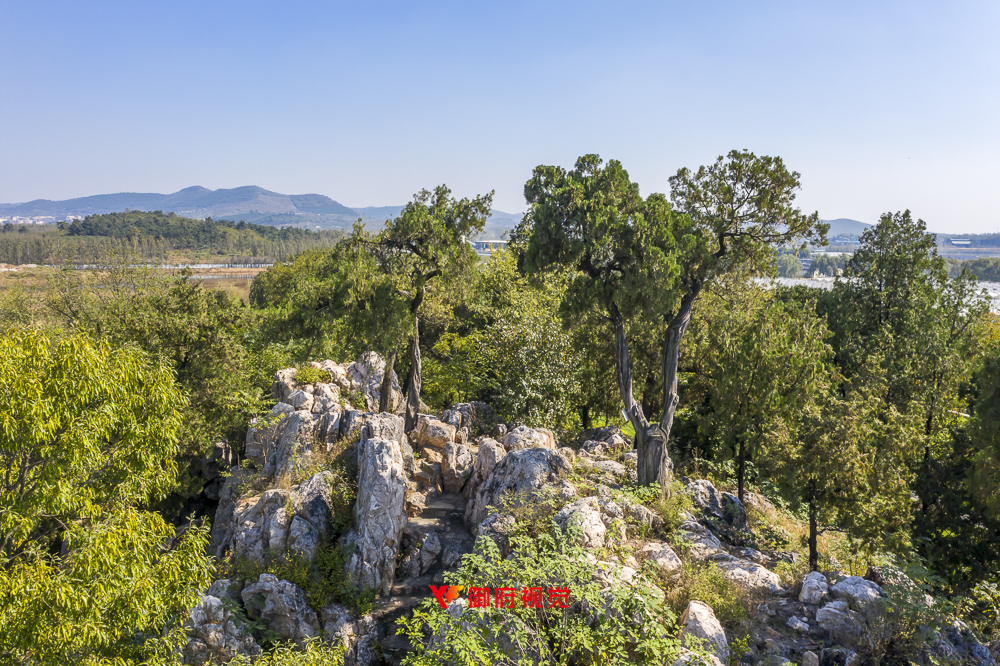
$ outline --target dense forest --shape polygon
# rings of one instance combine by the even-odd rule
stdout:
[[[635,445],[635,479],[620,490],[656,514],[664,540],[677,540],[685,505],[677,478],[709,480],[746,505],[765,497],[772,517],[738,536],[747,548],[789,552],[781,574],[799,585],[808,572],[894,570],[936,601],[934,608],[892,601],[883,630],[859,658],[870,664],[913,663],[939,618],[962,621],[985,641],[1000,639],[1000,323],[969,271],[952,276],[923,223],[908,212],[888,213],[863,235],[833,289],[783,288],[760,279],[790,271],[803,242],[823,243],[826,225],[793,205],[799,177],[778,159],[736,151],[708,166],[676,173],[668,194],[642,196],[620,163],[587,155],[571,169],[540,165],[524,187],[530,209],[505,250],[481,262],[465,243],[489,218],[491,195],[457,200],[446,187],[420,193],[383,230],[335,235],[136,212],[88,217],[58,232],[2,234],[0,262],[19,240],[45,261],[70,248],[105,267],[96,272],[62,271],[41,286],[0,292],[0,459],[10,480],[0,495],[0,654],[13,663],[172,663],[184,638],[181,618],[213,579],[236,577],[243,563],[204,556],[217,497],[206,496],[207,471],[226,445],[242,460],[252,419],[269,418],[275,371],[296,367],[301,384],[323,375],[310,361],[348,361],[374,350],[400,378],[404,429],[414,431],[422,414],[473,401],[489,404],[501,424],[549,429],[559,446],[580,452],[582,431],[614,425]],[[676,619],[690,599],[710,598],[730,634],[750,644],[750,618],[760,600],[724,579],[710,562],[659,578],[641,599],[661,635],[644,635],[627,649],[614,635],[629,631],[620,590],[600,592],[617,614],[573,633],[544,613],[519,616],[532,640],[575,663],[674,663]],[[568,500],[551,496],[512,513],[518,549],[487,567],[491,547],[462,559],[460,573],[557,576],[594,567],[581,547],[567,545],[551,521]],[[136,264],[183,250],[279,260],[254,280],[246,303],[182,277],[158,276]],[[410,620],[409,636],[420,648],[409,663],[454,663],[497,637],[451,618],[433,602]],[[271,562],[267,571],[301,582],[309,598],[335,598],[362,615],[372,601],[345,586],[336,551],[312,563]],[[258,631],[266,664],[340,663],[341,655],[308,641],[295,648]],[[333,522],[349,527],[358,471],[327,462],[347,500]],[[128,252],[108,255],[108,245],[72,245],[97,239],[121,242]],[[391,411],[387,379],[375,412]],[[605,645],[614,658],[593,661],[593,644]],[[568,478],[592,496],[604,491]],[[437,640],[427,627],[452,627]]]
[[[90,264],[117,248],[129,247],[140,261],[166,262],[200,260],[235,263],[269,263],[287,258],[305,250],[333,246],[345,233],[338,230],[314,231],[291,227],[282,228],[223,220],[197,220],[161,212],[126,211],[121,213],[97,214],[69,223],[59,223],[59,227],[5,224],[0,235],[0,263],[19,264],[58,264],[65,263]]]

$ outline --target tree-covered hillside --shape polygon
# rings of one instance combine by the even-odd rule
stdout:
[[[283,228],[224,220],[197,220],[159,211],[127,211],[117,213],[95,214],[68,224],[60,223],[58,227],[5,224],[0,239],[0,263],[18,264],[29,263],[93,263],[111,247],[131,246],[143,261],[203,260],[245,262],[251,261],[268,263],[286,258],[306,250],[331,247],[345,235],[341,230],[317,231],[288,227]]]

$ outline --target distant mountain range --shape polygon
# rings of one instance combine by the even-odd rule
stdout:
[[[171,194],[143,193],[120,193],[91,196],[59,201],[41,199],[23,203],[0,204],[0,217],[48,217],[63,219],[72,216],[119,212],[125,209],[172,212],[185,217],[242,220],[259,224],[302,226],[312,228],[349,227],[360,217],[366,225],[379,225],[385,220],[399,214],[404,206],[393,206],[350,208],[324,195],[315,194],[287,195],[252,186],[213,190],[198,186],[192,186]],[[494,210],[487,224],[486,233],[499,233],[516,225],[522,216]]]
[[[834,237],[842,235],[853,236],[858,236],[865,230],[874,225],[847,218],[839,218],[831,220],[823,220],[830,225],[828,237]]]

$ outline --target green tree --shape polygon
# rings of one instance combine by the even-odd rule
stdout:
[[[0,334],[0,468],[0,531],[3,560],[0,566],[0,654],[6,663],[43,664],[136,664],[168,656],[182,638],[177,617],[193,605],[210,578],[211,564],[203,554],[208,542],[208,527],[191,527],[179,535],[157,514],[136,509],[164,496],[174,482],[181,412],[186,399],[176,386],[168,365],[152,363],[146,354],[129,346],[115,351],[80,334],[54,335],[35,329],[14,329]]]
[[[466,239],[481,232],[490,213],[493,192],[471,199],[454,199],[448,187],[441,185],[432,192],[424,190],[417,194],[396,218],[387,221],[385,229],[371,239],[357,229],[351,241],[355,245],[367,248],[394,289],[384,289],[383,309],[391,311],[396,307],[390,299],[394,296],[405,305],[412,326],[409,353],[409,368],[406,383],[405,430],[410,431],[415,427],[419,408],[422,373],[420,346],[420,319],[428,290],[432,285],[443,292],[461,290],[474,269],[478,258]],[[394,352],[389,355],[387,366],[391,370],[395,356]]]
[[[795,254],[780,254],[776,260],[778,275],[782,277],[791,278],[799,278],[802,274],[802,266],[801,262]]]
[[[829,333],[822,319],[816,316],[814,304],[780,303],[773,294],[751,284],[709,294],[703,299],[693,320],[689,346],[698,374],[698,382],[707,395],[707,408],[699,418],[699,429],[707,436],[719,442],[736,459],[736,475],[739,499],[743,502],[748,462],[755,461],[759,472],[766,475],[772,460],[770,445],[772,433],[787,431],[797,417],[797,413],[816,400],[818,394],[828,390],[832,351],[826,341]]]
[[[619,162],[611,160],[605,168],[596,154],[580,157],[573,172],[552,166],[538,166],[525,187],[525,197],[531,207],[515,236],[528,239],[524,268],[533,273],[557,265],[573,270],[563,307],[565,313],[576,314],[595,308],[608,319],[614,332],[617,380],[625,410],[635,430],[639,454],[639,484],[669,481],[671,462],[666,448],[679,398],[677,380],[680,342],[689,324],[693,304],[705,287],[720,276],[739,271],[765,271],[772,260],[772,248],[806,237],[820,238],[826,232],[815,214],[808,217],[792,206],[799,175],[786,169],[780,158],[758,157],[748,152],[734,151],[711,166],[692,171],[682,168],[670,181],[677,215],[664,195],[653,194],[644,199]],[[666,325],[662,346],[662,409],[658,423],[652,424],[633,394],[633,369],[629,351],[628,328],[649,330]]]
[[[810,268],[810,272],[819,275],[836,277],[840,269],[840,265],[836,257],[824,253],[824,254],[814,254]]]

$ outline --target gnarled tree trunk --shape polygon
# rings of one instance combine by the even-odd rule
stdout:
[[[397,352],[393,351],[387,357],[383,376],[380,389],[379,413],[389,412],[392,406],[391,402],[392,396],[392,378],[394,371],[394,365]]]
[[[414,332],[410,350],[410,369],[408,375],[406,405],[404,424],[404,430],[408,433],[416,427],[419,409],[421,384],[421,358],[419,344],[419,319],[414,317]]]
[[[677,375],[679,363],[679,351],[682,338],[690,322],[692,309],[698,290],[694,290],[682,299],[680,307],[668,326],[664,345],[663,364],[663,379],[664,399],[663,410],[659,426],[660,435],[662,439],[662,454],[658,462],[658,479],[665,492],[673,476],[673,465],[669,455],[668,446],[673,420],[679,400]]]
[[[631,363],[627,340],[622,320],[616,305],[612,304],[610,312],[615,338],[616,375],[626,414],[636,434],[636,446],[638,450],[638,479],[640,485],[648,485],[656,482],[659,470],[662,442],[657,438],[650,438],[649,423],[644,414],[641,405],[635,401],[633,394]]]

